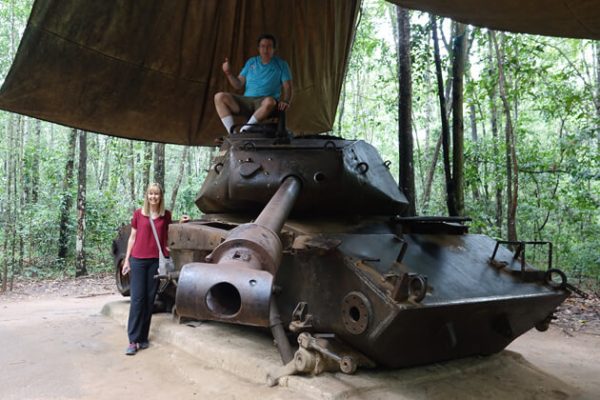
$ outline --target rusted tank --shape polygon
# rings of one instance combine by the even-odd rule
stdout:
[[[539,242],[500,243],[485,235],[469,234],[465,218],[433,217],[400,217],[407,202],[377,151],[365,142],[329,137],[295,138],[282,134],[257,133],[226,136],[195,202],[204,213],[203,219],[169,226],[169,246],[178,270],[162,282],[172,281],[161,296],[175,305],[175,313],[180,317],[270,328],[286,366],[271,376],[273,384],[281,374],[338,369],[351,374],[359,366],[407,367],[474,355],[487,355],[500,351],[520,335],[534,327],[544,331],[557,307],[570,293],[564,274],[549,264],[541,271],[525,262],[525,249],[534,246],[547,246],[551,261],[551,244]],[[514,254],[506,245],[516,246]]]

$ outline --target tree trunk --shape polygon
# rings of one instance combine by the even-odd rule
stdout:
[[[476,109],[475,104],[470,104],[469,107],[469,120],[470,124],[471,140],[475,143],[477,143],[479,139],[478,129],[477,124]]]
[[[433,180],[441,146],[441,134],[436,141],[432,157],[431,163],[426,175],[425,181],[423,185],[423,191],[421,205],[421,210],[425,213],[427,212]],[[435,113],[432,101],[426,101],[425,108],[425,151],[428,151],[431,146],[432,134],[431,122],[434,118]],[[427,69],[424,77],[426,86],[429,86],[431,82],[431,77]]]
[[[426,212],[430,198],[431,189],[433,181],[435,171],[442,143],[442,135],[440,135],[437,142],[433,153],[432,160],[430,166],[428,170],[423,192],[422,199],[422,208],[423,212]]]
[[[449,141],[450,137],[450,131],[446,109],[446,103],[444,93],[444,87],[439,47],[437,31],[437,26],[436,17],[432,15],[431,18],[433,42],[434,46],[434,56],[436,71],[438,91],[438,96],[440,105],[441,123],[442,127],[441,138],[443,153],[443,158],[447,197],[447,204],[449,215],[453,216],[458,214],[456,208],[454,201],[454,191],[451,173],[450,158],[450,145]]]
[[[338,116],[338,126],[337,135],[341,137],[342,135],[342,124],[345,106],[346,94],[346,80],[344,80],[344,83],[342,87],[341,98],[340,97]]]
[[[137,198],[136,199],[135,184],[135,157],[134,142],[131,140],[129,140],[129,168],[130,166],[129,175],[129,183],[131,207],[131,211],[135,210],[136,206],[136,202]]]
[[[24,220],[20,217],[27,199],[27,195],[24,189],[25,173],[25,167],[24,163],[25,155],[26,119],[19,115],[18,120],[16,136],[16,142],[13,151],[16,151],[17,156],[14,160],[14,177],[16,178],[13,182],[13,192],[15,196],[14,200],[15,208],[13,215],[13,221],[14,231],[11,236],[13,242],[12,253],[13,267],[11,271],[10,286],[11,292],[13,285],[15,275],[21,273],[23,265],[23,260],[24,256],[23,251],[23,240]]]
[[[510,105],[507,98],[506,89],[506,83],[503,65],[503,61],[504,57],[502,49],[498,44],[494,33],[492,30],[492,38],[496,53],[498,65],[499,85],[499,91],[504,110],[505,118],[506,163],[507,177],[507,236],[509,241],[517,241],[516,220],[516,216],[518,197],[518,164],[516,156],[515,142]]]
[[[20,123],[22,117],[18,115],[16,124],[14,124],[14,115],[9,115],[7,134],[6,161],[6,200],[5,207],[1,208],[6,211],[3,216],[6,222],[5,227],[3,249],[3,254],[2,291],[5,292],[7,288],[9,268],[12,272],[15,262],[14,250],[16,227],[17,193],[15,189],[17,177],[16,176],[16,157],[14,153],[16,142],[16,130]],[[9,56],[11,60],[15,53],[16,43],[16,37],[14,9],[14,4],[11,4],[10,11],[10,52]]]
[[[34,141],[35,145],[32,163],[31,172],[31,202],[35,204],[38,202],[39,193],[40,159],[41,134],[41,120],[35,120],[34,137]]]
[[[470,118],[471,140],[477,145],[478,140],[478,135],[476,115],[476,109],[474,104],[471,104],[469,108],[470,110],[469,114]],[[481,195],[479,191],[479,187],[476,179],[472,184],[472,191],[473,199],[478,203],[481,199]],[[479,172],[479,168],[478,161],[475,161],[474,164],[476,171],[477,171],[476,176],[480,176]]]
[[[600,41],[595,41],[595,56],[596,60],[595,64],[596,70],[596,94],[595,98],[596,114],[596,139],[598,152],[600,155]]]
[[[9,271],[12,267],[14,260],[10,258],[10,250],[12,246],[11,241],[14,237],[14,219],[13,212],[14,208],[13,199],[13,182],[15,179],[13,165],[14,154],[13,150],[14,146],[14,115],[9,115],[6,133],[6,156],[4,165],[6,172],[6,193],[2,200],[4,203],[2,209],[5,210],[3,217],[5,224],[5,231],[3,243],[3,250],[1,255],[2,265],[2,292],[6,292],[8,288],[8,283]]]
[[[165,166],[165,143],[156,143],[154,149],[155,150],[154,157],[154,182],[159,183],[164,190]]]
[[[67,156],[67,161],[65,167],[65,172],[63,181],[62,196],[60,207],[59,238],[58,243],[58,260],[64,260],[67,256],[68,252],[69,232],[69,214],[72,204],[72,197],[71,190],[73,179],[73,174],[75,150],[77,137],[77,129],[72,129],[69,136],[69,146]]]
[[[453,98],[452,105],[453,116],[452,123],[452,169],[453,193],[448,193],[448,196],[454,195],[455,214],[450,214],[460,216],[464,215],[464,174],[463,170],[464,162],[464,128],[463,95],[467,36],[465,24],[460,23],[456,23],[456,27],[455,36],[453,40],[453,66],[452,70],[453,78],[452,82],[453,84],[452,94]]]
[[[150,182],[150,172],[152,164],[152,142],[145,142],[144,145],[143,171],[143,185],[142,192],[146,193],[145,192]]]
[[[88,167],[92,168],[94,177],[93,181],[96,182],[97,188],[99,191],[99,183],[101,180],[102,176],[101,164],[99,155],[100,151],[99,139],[100,135],[92,135],[88,141],[88,152],[97,156],[93,156],[90,163],[88,163]]]
[[[352,125],[352,129],[351,133],[352,137],[356,137],[358,133],[363,130],[362,127],[363,122],[361,115],[361,108],[360,104],[362,104],[361,100],[363,95],[362,90],[362,81],[361,70],[357,68],[356,72],[356,77],[353,83],[355,86],[354,94],[355,94],[353,102],[354,106],[354,113],[353,111],[354,118],[354,122]],[[365,132],[365,137],[367,142],[371,142],[369,139],[369,132]]]
[[[85,251],[86,208],[87,160],[87,133],[84,131],[80,131],[79,136],[79,157],[78,180],[77,205],[77,227],[76,250],[76,265],[75,276],[78,277],[87,275]]]
[[[424,149],[427,150],[431,147],[432,137],[432,122],[435,118],[434,101],[430,101],[430,95],[431,94],[427,93],[427,100],[424,106],[425,110],[424,126],[425,136],[425,140]],[[431,85],[431,78],[429,70],[424,72],[424,83],[427,88]]]
[[[399,146],[399,184],[400,188],[408,198],[409,203],[403,215],[408,216],[412,216],[416,215],[416,199],[414,175],[413,145],[412,128],[412,96],[411,73],[410,44],[410,18],[408,10],[397,6],[397,16],[399,40],[398,41],[398,62],[399,96],[398,114],[399,128],[398,132]]]
[[[495,201],[495,224],[498,231],[498,236],[502,237],[503,215],[503,188],[500,182],[499,176],[500,176],[499,168],[495,162],[494,164],[494,173]],[[493,85],[489,95],[491,126],[493,149],[493,155],[499,154],[500,150],[498,146],[499,140],[497,98],[496,85]],[[489,61],[490,75],[492,70],[493,69],[497,69],[497,64],[493,61],[496,57],[493,45],[494,40],[492,30],[488,31]]]
[[[170,211],[175,209],[176,200],[179,188],[182,181],[185,170],[185,165],[186,167],[189,151],[189,146],[185,146],[182,154],[177,178],[172,190],[171,198],[171,202]]]
[[[112,137],[106,137],[104,143],[104,158],[102,172],[102,177],[99,183],[99,189],[102,191],[109,179],[110,173],[110,162],[111,160],[110,153]]]

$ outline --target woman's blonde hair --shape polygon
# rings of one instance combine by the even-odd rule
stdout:
[[[150,206],[148,198],[148,194],[151,189],[156,189],[160,192],[159,211],[159,215],[164,217],[165,212],[164,197],[164,193],[162,188],[159,183],[150,183],[147,188],[144,197],[143,209],[142,210],[144,215],[150,216]]]

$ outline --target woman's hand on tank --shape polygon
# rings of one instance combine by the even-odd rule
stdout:
[[[179,221],[179,223],[185,223],[190,221],[190,219],[189,215],[185,214],[183,215],[182,215]]]
[[[123,262],[122,269],[122,273],[123,275],[127,275],[130,270],[130,264],[128,259],[127,259]]]

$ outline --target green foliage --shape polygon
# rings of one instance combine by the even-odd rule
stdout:
[[[600,159],[599,116],[595,110],[594,95],[599,92],[591,41],[509,34],[497,34],[498,44],[503,49],[508,98],[515,130],[519,169],[518,234],[521,239],[551,240],[554,244],[555,265],[577,275],[600,277],[600,259],[596,246],[600,230]],[[69,132],[66,128],[42,122],[40,142],[36,141],[34,120],[0,112],[0,261],[14,274],[33,276],[74,273],[73,250],[66,260],[57,260],[58,232]],[[381,153],[384,160],[392,160],[392,175],[398,177],[398,89],[396,43],[394,36],[396,6],[382,0],[364,0],[333,132],[350,139],[363,139],[373,144]],[[504,137],[505,122],[498,93],[498,69],[487,30],[469,27],[470,47],[465,80],[465,193],[466,213],[472,218],[471,231],[501,238],[506,234],[506,147]],[[142,204],[145,143],[92,134],[88,138],[86,254],[89,272],[112,269],[111,243],[117,228],[130,220],[132,210]],[[445,186],[440,156],[434,167],[434,179],[428,204],[423,201],[426,178],[441,129],[429,15],[411,11],[411,47],[415,173],[418,211],[430,215],[446,215]],[[31,0],[0,1],[0,83],[8,72],[32,4]],[[210,165],[211,149],[191,148],[173,211],[175,218],[186,212],[196,219],[201,214],[193,202]],[[166,150],[166,201],[170,206],[172,189],[177,179],[184,147],[167,145]],[[451,62],[447,48],[441,44],[444,79],[447,86]],[[75,203],[70,210],[70,248],[74,249],[76,212]],[[496,223],[496,190],[501,191],[503,212],[500,227]],[[451,38],[451,21],[439,20],[440,30],[448,43]],[[492,103],[497,109],[497,138],[492,133]],[[477,128],[477,140],[471,132],[471,111]],[[16,177],[11,177],[10,160],[14,161]],[[74,184],[68,191],[75,200],[77,190]],[[36,181],[39,200],[32,201]],[[134,198],[130,195],[132,174],[134,178]],[[543,264],[544,256],[535,254],[535,261]]]
[[[519,174],[519,192],[517,218],[518,236],[524,240],[549,240],[555,243],[555,265],[568,271],[593,277],[600,277],[600,258],[594,246],[600,229],[600,156],[599,117],[594,108],[594,93],[598,93],[600,82],[596,82],[591,41],[510,34],[496,35],[504,54],[503,64],[507,83],[507,95],[515,128]],[[472,217],[471,230],[500,238],[505,235],[506,201],[506,148],[504,136],[505,123],[498,92],[498,72],[496,56],[486,29],[470,28],[471,42],[465,84],[465,198],[467,214]],[[395,44],[390,38],[395,20],[395,7],[379,0],[365,0],[340,105],[335,132],[347,137],[364,139],[374,144],[386,159],[397,161],[397,88]],[[440,122],[429,16],[418,12],[411,12],[411,38],[414,136],[415,142],[415,176],[418,198],[422,195],[426,176],[440,130]],[[431,197],[426,208],[417,197],[417,208],[428,214],[446,215],[445,190],[440,156],[436,165]],[[443,68],[447,85],[451,62],[445,46],[441,44]],[[496,192],[499,188],[502,196],[502,227],[496,224]],[[493,137],[491,123],[492,101],[497,107],[497,137]],[[478,134],[477,142],[471,137],[469,115],[473,111]],[[447,42],[451,36],[450,22],[442,19],[440,25]]]
[[[38,201],[34,203],[29,193],[16,206],[18,213],[15,241],[6,236],[6,220],[0,233],[0,245],[7,243],[19,253],[19,242],[24,243],[21,259],[10,260],[12,273],[30,276],[72,275],[74,270],[74,256],[77,207],[74,201],[69,211],[70,217],[68,224],[70,253],[66,260],[57,260],[60,211],[64,196],[63,185],[67,156],[69,129],[42,122],[39,147],[34,141],[33,130],[33,120],[24,118],[24,131],[10,133],[23,136],[23,151],[22,166],[27,179],[24,183],[23,190],[32,183],[35,152],[39,158]],[[88,143],[88,166],[86,208],[86,235],[85,248],[89,272],[109,271],[112,267],[111,244],[119,227],[129,222],[134,208],[141,206],[144,192],[142,170],[144,142],[133,142],[132,153],[129,140],[91,134]],[[174,213],[176,217],[185,212],[194,217],[200,217],[200,212],[194,204],[195,196],[204,178],[210,157],[210,149],[195,148],[190,151],[189,161],[196,168],[188,168],[178,192]],[[166,150],[166,202],[170,204],[171,191],[180,168],[183,147],[167,145]],[[0,169],[0,196],[6,197],[7,185],[7,170]],[[130,192],[131,162],[133,157],[135,172],[135,198],[132,203]],[[1,153],[4,158],[12,149],[2,145]],[[0,122],[10,119],[10,114],[0,112]],[[72,199],[76,199],[76,183],[69,190]],[[0,130],[3,139],[7,139],[8,130]],[[2,127],[9,125],[2,123]]]
[[[395,17],[395,9],[389,3],[372,0],[363,1],[360,20],[355,38],[342,95],[342,99],[346,99],[345,104],[340,104],[333,133],[351,139],[362,139],[374,145],[381,152],[383,160],[392,160],[391,171],[394,176],[398,176],[397,150],[398,144],[396,132],[397,128],[397,108],[398,90],[395,42],[389,38],[392,31],[390,16]]]

